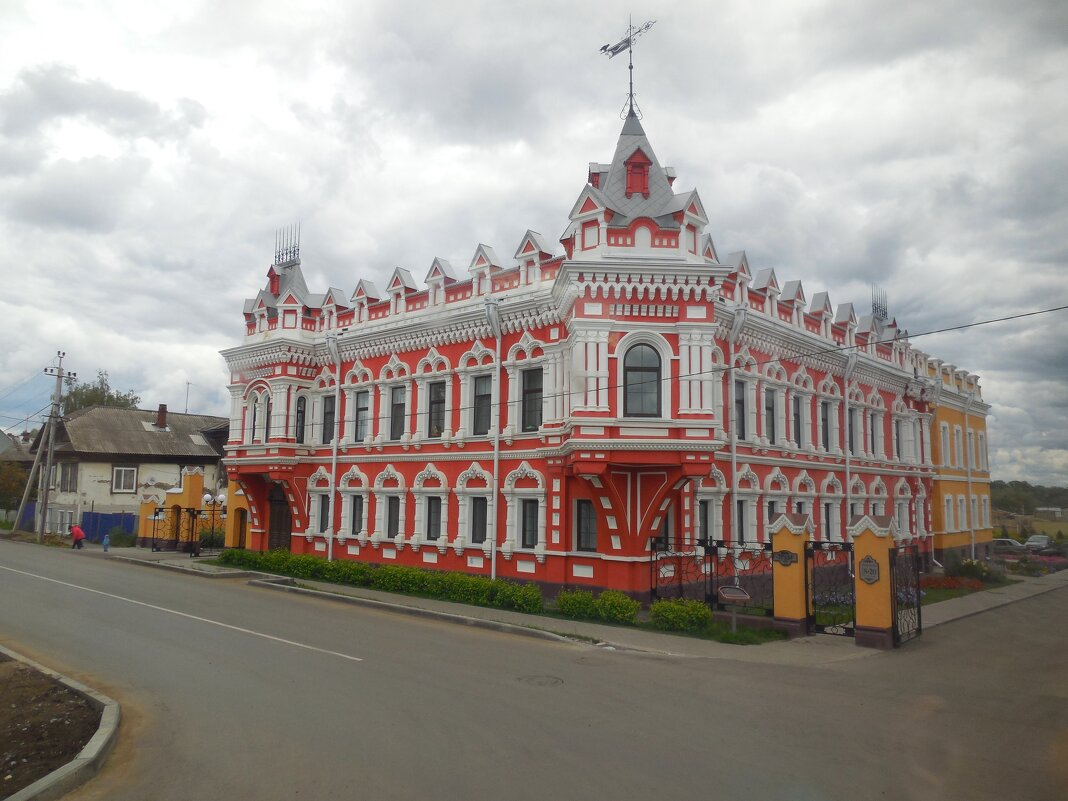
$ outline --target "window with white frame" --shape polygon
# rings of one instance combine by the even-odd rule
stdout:
[[[485,435],[489,433],[491,425],[492,386],[493,376],[489,374],[475,375],[472,382],[473,392],[471,411],[471,430],[473,435]]]
[[[406,413],[406,397],[407,389],[404,385],[396,386],[390,387],[390,440],[400,440],[405,433]]]
[[[747,498],[737,498],[735,502],[733,526],[734,536],[734,541],[738,543],[744,543],[752,541],[755,538],[753,529],[750,525],[749,516],[750,508],[753,502]]]
[[[427,384],[427,427],[426,436],[430,438],[440,438],[446,427],[445,413],[446,409],[446,381],[435,381]]]
[[[981,522],[978,514],[979,505],[978,507],[978,496],[972,495],[970,499],[970,515],[971,526],[975,527]]]
[[[575,506],[575,521],[576,537],[575,546],[577,551],[597,551],[597,534],[596,515],[592,500],[578,499]]]
[[[412,492],[415,497],[415,521],[413,539],[413,545],[422,541],[433,542],[443,551],[447,543],[442,539],[443,535],[447,539],[448,529],[448,501],[450,492],[446,476],[431,462],[414,478]]]
[[[988,469],[988,457],[987,452],[986,437],[984,433],[980,432],[978,435],[978,457],[980,468],[984,471]]]
[[[532,549],[537,546],[539,539],[539,528],[538,524],[539,514],[539,505],[536,499],[524,499],[520,501],[521,525],[521,547],[525,549]]]
[[[737,440],[742,441],[747,440],[748,403],[747,405],[748,396],[748,382],[738,379],[734,380],[734,412],[732,423],[737,433]]]
[[[117,465],[113,467],[111,493],[133,493],[136,491],[137,479],[137,468],[134,466],[121,466]]]
[[[954,465],[958,467],[964,467],[963,457],[962,434],[960,426],[955,426],[953,432],[954,460]]]
[[[294,439],[296,443],[301,444],[305,443],[307,415],[307,396],[301,395],[296,398],[294,416]]]
[[[371,435],[370,424],[371,417],[370,412],[370,391],[365,389],[356,391],[353,396],[354,406],[353,414],[354,422],[354,438],[356,442],[361,442]]]
[[[64,462],[59,465],[59,492],[77,492],[78,464],[73,462]]]
[[[363,494],[353,494],[351,498],[349,513],[349,531],[355,536],[366,530],[365,503],[365,499]]]
[[[403,542],[405,538],[406,489],[403,478],[391,464],[387,464],[375,479],[374,488],[376,507],[376,524],[372,539],[379,543],[383,538]]]
[[[942,423],[940,428],[941,461],[943,466],[951,466],[952,462],[952,456],[950,448],[949,429],[948,424]]]
[[[824,501],[822,504],[822,521],[823,537],[825,541],[841,541],[841,530],[839,516],[839,511],[840,503],[832,501]]]
[[[953,511],[954,511],[952,496],[946,496],[944,499],[944,528],[946,532],[952,532],[956,530]]]
[[[823,450],[829,452],[831,451],[833,414],[832,416],[832,403],[827,400],[821,400],[819,404],[820,414],[820,443]]]
[[[990,527],[989,496],[984,496],[981,498],[982,514],[982,525],[985,529]]]
[[[957,525],[960,530],[966,530],[969,525],[967,517],[967,499],[963,494],[957,497]]]
[[[320,494],[318,497],[318,533],[326,533],[329,527],[330,519],[329,511],[330,501],[330,494]]]
[[[321,418],[321,436],[320,440],[321,444],[330,444],[335,434],[336,418],[336,404],[334,394],[322,395],[321,402],[322,413]]]
[[[543,371],[541,367],[523,370],[520,374],[521,380],[521,431],[526,432],[536,432],[542,424],[543,398]]]
[[[386,511],[385,534],[388,539],[396,539],[400,531],[400,514],[401,500],[399,496],[389,494],[386,498]]]
[[[623,356],[623,417],[661,417],[661,374],[662,368],[660,355],[652,345],[640,343],[629,348]]]
[[[973,431],[969,430],[967,433],[967,466],[974,469],[976,467],[975,450],[975,437]]]
[[[803,424],[802,411],[803,407],[802,396],[795,393],[791,399],[792,434],[793,444],[797,447],[801,447],[803,443]]]
[[[523,548],[544,551],[546,518],[546,484],[543,476],[525,461],[505,477],[502,489],[506,505],[506,525],[505,548],[511,547],[514,543]]]
[[[483,496],[474,496],[469,499],[470,509],[470,540],[472,544],[481,544],[486,542],[487,536],[488,506],[488,498]]]

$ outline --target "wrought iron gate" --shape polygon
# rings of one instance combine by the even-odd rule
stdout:
[[[892,607],[893,643],[896,648],[904,643],[921,635],[922,629],[920,579],[920,558],[917,545],[907,545],[894,548],[890,551],[891,601]]]
[[[853,564],[853,543],[820,541],[806,543],[805,550],[806,600],[808,615],[808,628],[810,633],[814,632],[844,636],[855,636],[855,582]]]
[[[703,541],[675,545],[660,539],[653,539],[652,545],[650,585],[651,589],[651,599],[674,598],[700,600],[706,600],[708,593],[708,560],[707,551]]]
[[[708,600],[711,607],[716,610],[723,610],[732,606],[741,612],[742,607],[737,604],[727,604],[720,598],[719,589],[724,586],[738,586],[744,589],[749,596],[749,600],[744,603],[744,613],[769,616],[774,616],[774,593],[772,555],[772,543],[742,543],[713,540],[710,545],[711,559],[711,577]]]

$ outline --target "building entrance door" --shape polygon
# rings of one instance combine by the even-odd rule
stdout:
[[[268,549],[273,550],[290,550],[290,541],[292,529],[292,524],[290,507],[281,484],[274,483],[268,495]]]

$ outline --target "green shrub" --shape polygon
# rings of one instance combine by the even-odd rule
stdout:
[[[692,632],[701,631],[709,627],[712,621],[712,612],[705,603],[696,600],[676,599],[663,599],[654,602],[650,609],[650,618],[655,628],[667,631],[683,631]]]
[[[120,526],[114,526],[108,531],[107,535],[109,538],[109,546],[114,547],[130,547],[134,546],[136,542],[136,538],[134,534],[128,533]]]
[[[385,591],[420,595],[479,606],[491,606],[531,613],[542,612],[543,602],[539,587],[535,583],[518,584],[501,579],[493,580],[482,576],[456,572],[437,571],[400,565],[376,565],[344,559],[329,561],[313,555],[295,555],[285,551],[256,552],[239,549],[226,549],[219,555],[219,562],[225,565],[280,574],[308,580],[318,580]]]
[[[626,624],[633,624],[637,622],[637,614],[641,606],[639,602],[616,590],[604,590],[598,597],[594,603],[598,616],[608,622]]]
[[[570,618],[585,619],[597,619],[599,615],[593,596],[590,591],[578,589],[579,590],[561,590],[556,597],[556,606],[560,613]]]

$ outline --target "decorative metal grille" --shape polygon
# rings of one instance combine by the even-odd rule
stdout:
[[[920,557],[917,545],[907,545],[894,548],[890,553],[890,564],[893,619],[893,642],[895,647],[921,636],[922,630],[920,576]]]
[[[713,609],[719,610],[732,609],[749,614],[774,616],[774,594],[772,552],[772,543],[742,543],[713,540],[710,546],[712,575],[710,585],[709,602]],[[738,586],[749,594],[749,601],[726,603],[719,598],[719,589],[724,586]]]
[[[677,549],[665,542],[653,539],[653,550],[650,563],[651,573],[650,580],[652,600],[667,598],[705,600],[708,593],[708,558],[705,547],[699,543],[681,544]]]
[[[823,541],[806,543],[806,589],[809,631],[844,636],[855,636],[855,582],[853,564],[853,543]]]

